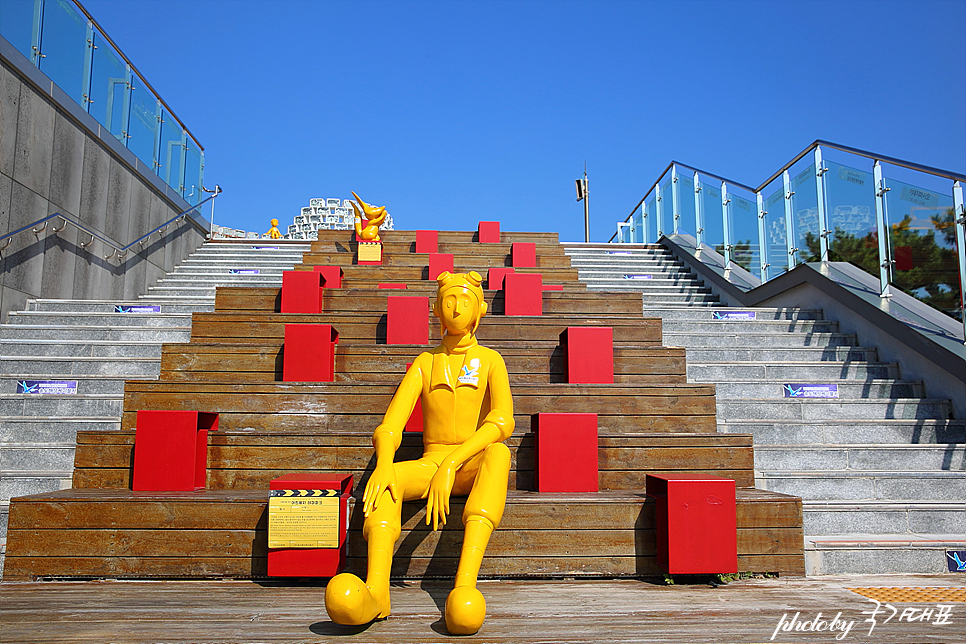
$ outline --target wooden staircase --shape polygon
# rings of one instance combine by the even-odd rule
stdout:
[[[121,431],[78,433],[73,489],[12,500],[4,579],[95,577],[265,577],[267,492],[270,479],[289,472],[352,472],[355,476],[355,497],[359,498],[373,464],[371,438],[408,363],[428,346],[385,344],[386,297],[397,295],[435,295],[435,281],[427,280],[428,255],[414,253],[415,232],[386,232],[383,267],[353,266],[355,246],[346,231],[322,231],[299,269],[311,270],[314,264],[343,266],[343,289],[326,291],[321,315],[281,314],[279,288],[218,288],[214,313],[194,313],[190,344],[164,344],[160,381],[127,381]],[[586,291],[553,233],[503,233],[503,244],[478,244],[471,233],[440,232],[440,252],[454,253],[457,272],[509,265],[510,242],[537,242],[537,268],[516,270],[542,273],[544,283],[563,286],[563,291],[545,291],[542,317],[503,317],[501,294],[487,290],[491,309],[479,328],[480,342],[505,356],[514,398],[516,431],[507,442],[513,456],[509,497],[503,523],[493,537],[481,572],[485,576],[659,576],[655,561],[654,502],[642,493],[647,471],[703,471],[735,479],[738,487],[738,558],[740,571],[804,574],[801,499],[754,489],[752,436],[716,433],[714,385],[686,383],[685,349],[661,346],[661,320],[642,318],[639,294]],[[219,431],[209,434],[208,490],[194,493],[130,492],[136,414],[139,409],[195,409],[220,413]],[[531,422],[539,412],[596,412],[599,420],[599,494],[541,494],[534,492],[534,444]],[[392,572],[399,577],[453,576],[463,531],[457,520],[436,534],[425,527],[423,505],[408,503]],[[331,323],[339,332],[334,383],[282,383],[284,324]],[[614,385],[567,385],[559,336],[569,326],[609,326],[614,328],[615,380]],[[348,569],[358,573],[366,567],[361,513],[351,504]],[[421,435],[407,433],[396,460],[417,458],[421,453]],[[376,290],[378,283],[405,282],[408,290]],[[439,327],[431,317],[431,345],[439,341]],[[463,499],[454,499],[453,517],[460,516]]]

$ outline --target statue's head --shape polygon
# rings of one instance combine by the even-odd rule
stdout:
[[[271,218],[271,226],[273,227],[277,227],[278,223],[279,223],[277,219],[273,218],[272,220]]]
[[[436,301],[433,306],[433,312],[446,330],[452,334],[462,335],[468,333],[475,333],[481,318],[486,314],[487,308],[482,287],[482,278],[479,273],[472,271],[467,274],[444,272],[437,277],[438,288]]]

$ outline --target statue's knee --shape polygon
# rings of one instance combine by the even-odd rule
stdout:
[[[508,473],[511,463],[511,454],[509,448],[503,443],[494,443],[487,447],[484,452],[484,463],[491,468],[505,469]]]
[[[367,541],[371,540],[371,537],[378,534],[385,534],[392,538],[393,543],[398,539],[401,533],[401,528],[400,521],[394,517],[379,517],[371,515],[365,519],[363,527],[363,536]]]

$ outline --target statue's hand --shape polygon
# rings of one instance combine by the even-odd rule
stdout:
[[[432,523],[434,532],[441,525],[446,525],[446,516],[449,512],[450,497],[455,481],[457,465],[449,459],[444,459],[430,483],[427,494],[427,502],[426,525]]]
[[[388,491],[394,502],[398,501],[396,476],[393,464],[391,463],[385,465],[377,465],[369,479],[365,489],[363,498],[364,508],[364,516],[368,517],[371,511],[376,509],[383,493]]]

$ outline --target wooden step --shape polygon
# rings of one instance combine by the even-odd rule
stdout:
[[[382,266],[358,265],[355,251],[351,252],[335,250],[305,253],[302,258],[302,264],[296,265],[295,270],[314,270],[314,266],[341,266],[347,273],[349,269],[360,271],[373,268],[392,269],[426,268],[429,264],[429,253],[400,252],[384,244]],[[512,258],[508,247],[487,249],[474,245],[474,248],[460,247],[441,248],[439,253],[452,254],[455,272],[467,272],[475,270],[485,277],[487,268],[512,267]],[[569,256],[562,254],[550,254],[539,248],[534,267],[515,267],[516,272],[535,272],[561,270],[572,270],[576,274],[577,270],[572,264]]]
[[[563,250],[563,246],[559,242],[559,234],[554,232],[535,232],[501,231],[501,241],[497,244],[488,243],[484,244],[479,244],[477,231],[437,231],[438,240],[439,244],[458,243],[472,243],[481,247],[505,245],[515,242],[529,242],[546,245],[553,245]],[[318,230],[318,240],[310,240],[312,249],[323,246],[328,243],[355,243],[355,231],[325,230]],[[416,236],[416,230],[395,230],[391,231],[380,231],[380,237],[383,242],[403,242],[415,244]]]
[[[300,432],[225,430],[209,433],[208,488],[213,489],[239,489],[266,488],[272,479],[289,472],[351,472],[357,481],[365,481],[371,471],[373,454],[371,431],[333,433],[311,427]],[[600,434],[598,441],[599,486],[607,490],[643,488],[645,473],[673,471],[710,473],[734,479],[739,487],[754,487],[752,435],[742,434],[678,434]],[[129,431],[79,432],[75,457],[74,488],[129,488],[135,432]],[[534,433],[517,431],[506,443],[512,455],[509,489],[534,490]],[[422,453],[422,438],[420,433],[405,433],[396,461],[419,459]]]
[[[267,490],[211,490],[193,493],[162,493],[76,489],[13,499],[11,503],[4,581],[82,577],[141,578],[262,578],[266,577],[267,537]],[[510,492],[502,525],[492,536],[481,570],[483,576],[555,577],[560,576],[660,576],[655,559],[655,502],[641,490],[583,494],[541,494],[530,492]],[[798,575],[804,574],[801,500],[795,497],[751,489],[737,490],[738,571]],[[453,498],[450,523],[437,533],[425,527],[425,506],[418,502],[407,503],[403,510],[403,534],[397,542],[392,574],[397,577],[453,577],[463,536],[460,521],[464,499]],[[366,549],[358,504],[350,501],[349,570],[364,575]]]

